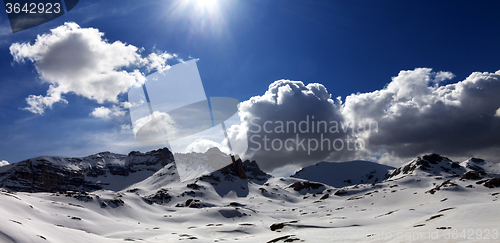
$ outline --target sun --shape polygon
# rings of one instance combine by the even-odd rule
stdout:
[[[198,6],[198,7],[203,8],[209,10],[207,9],[212,9],[216,7],[217,7],[218,1],[219,0],[194,0]]]
[[[186,21],[189,30],[193,33],[208,33],[216,37],[221,37],[222,33],[227,30],[227,20],[230,10],[233,6],[233,1],[229,0],[173,0],[168,8],[168,10],[165,15],[169,17],[169,21]]]
[[[207,14],[212,15],[216,14],[219,10],[219,0],[184,0],[188,5],[192,5],[197,11],[200,14]]]

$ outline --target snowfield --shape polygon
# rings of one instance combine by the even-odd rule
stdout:
[[[305,168],[292,177],[279,178],[257,173],[256,164],[245,162],[248,179],[241,179],[228,168],[182,183],[172,161],[144,180],[127,184],[128,175],[107,182],[129,185],[125,188],[117,191],[106,189],[92,191],[32,192],[18,192],[6,188],[0,190],[0,242],[181,242],[258,242],[440,242],[446,240],[450,242],[499,242],[500,212],[499,206],[500,186],[494,178],[498,178],[498,165],[473,158],[460,164],[434,154],[420,157],[398,168],[391,168],[368,162],[346,162],[342,165],[324,162]],[[358,173],[345,171],[351,178],[324,180],[326,168],[355,168],[360,163],[369,168]],[[370,184],[352,184],[367,178],[366,173],[376,175],[369,178]],[[348,180],[352,185],[331,186]],[[317,172],[319,182],[312,180]],[[111,188],[120,188],[116,185],[107,185]],[[331,171],[333,176],[340,171]],[[69,165],[63,165],[73,169],[77,168]],[[114,165],[121,163],[113,160]],[[131,175],[134,181],[138,177]]]

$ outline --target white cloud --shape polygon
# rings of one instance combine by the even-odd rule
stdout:
[[[232,126],[229,130],[229,137],[235,140],[246,138],[240,133],[247,133],[249,150],[241,157],[256,160],[263,169],[269,171],[287,164],[305,165],[325,159],[331,154],[331,150],[326,148],[308,152],[308,146],[300,146],[302,139],[316,139],[320,139],[320,133],[310,131],[302,133],[291,131],[280,132],[279,127],[282,122],[286,126],[287,122],[297,124],[309,118],[309,124],[312,120],[319,121],[333,121],[342,122],[343,119],[339,111],[340,102],[332,100],[331,96],[323,85],[315,83],[304,85],[301,81],[279,80],[271,84],[263,96],[255,96],[241,103],[239,113],[241,124]],[[332,141],[344,135],[337,133],[324,133],[324,138]],[[295,148],[289,152],[284,146],[278,146],[286,142],[290,146]],[[274,149],[271,145],[276,140]],[[298,133],[300,138],[296,139]]]
[[[142,59],[139,49],[135,46],[118,41],[111,43],[102,37],[105,34],[94,28],[82,28],[75,23],[67,23],[54,29],[49,33],[38,36],[33,44],[29,43],[15,43],[10,46],[10,52],[16,62],[24,62],[28,60],[34,63],[41,80],[50,84],[46,96],[38,95],[30,95],[27,100],[29,106],[24,108],[34,113],[43,114],[46,108],[51,108],[55,102],[66,102],[62,95],[69,93],[73,93],[95,101],[101,104],[105,102],[118,103],[117,96],[127,91],[130,87],[140,85],[145,82],[145,76],[138,68],[144,66],[149,70],[163,70],[168,69],[167,60],[176,57],[165,52],[153,53]]]
[[[121,125],[120,126],[121,130],[124,131],[132,131],[132,125],[130,124],[123,124]]]
[[[0,160],[0,167],[3,166],[7,165],[10,163],[8,161],[4,160]]]
[[[174,126],[176,125],[174,121],[170,116],[170,115],[164,112],[154,111],[153,114],[143,117],[134,121],[133,128],[134,134],[136,134],[136,139],[144,143],[149,144],[164,144],[168,137],[169,136],[175,137],[178,131],[178,129]]]
[[[478,151],[489,148],[500,147],[500,122],[493,116],[500,105],[500,71],[493,73],[473,73],[463,81],[442,86],[431,85],[453,77],[452,73],[434,72],[429,69],[422,69],[418,68],[414,70],[401,71],[398,76],[393,78],[386,88],[368,93],[348,95],[341,113],[349,120],[358,122],[369,121],[374,121],[378,123],[379,132],[366,134],[362,137],[367,141],[368,147],[372,153],[381,150],[391,153],[391,157],[397,157],[402,158],[416,156],[422,153],[433,152],[441,153],[448,156],[479,156]]]
[[[113,117],[122,116],[126,114],[125,109],[124,111],[121,107],[114,105],[113,106],[111,109],[103,106],[94,109],[94,110],[90,115],[97,118],[110,119],[108,118]]]
[[[279,167],[269,172],[270,174],[276,177],[288,177],[294,174],[301,169],[301,167],[295,164],[288,164],[290,165],[285,165],[281,167]]]
[[[218,143],[211,140],[205,139],[197,139],[197,140],[187,146],[187,152],[192,152],[203,153],[207,151],[209,149],[215,147],[220,148],[218,149],[222,151],[228,153],[227,148],[222,146]]]
[[[495,117],[500,117],[500,108],[498,108],[495,113]]]
[[[409,161],[414,158],[402,158],[397,156],[393,153],[383,152],[379,158],[377,159],[374,158],[372,161],[377,161],[378,159],[378,163],[387,165],[397,167]]]
[[[153,53],[149,54],[147,58],[148,66],[148,71],[154,70],[158,70],[160,72],[164,72],[164,71],[169,69],[170,67],[171,66],[166,64],[167,60],[176,57],[175,53],[173,55],[166,52],[161,53],[161,52],[157,53]]]

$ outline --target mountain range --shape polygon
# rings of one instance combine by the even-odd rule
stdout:
[[[435,239],[472,240],[498,239],[498,199],[500,192],[500,165],[476,158],[457,163],[439,154],[425,154],[397,168],[367,161],[335,162],[322,162],[303,168],[290,177],[274,177],[261,170],[255,161],[242,161],[239,167],[232,165],[187,181],[180,181],[174,157],[227,161],[228,155],[213,147],[204,153],[172,154],[167,148],[144,153],[132,151],[127,155],[104,152],[80,158],[39,157],[0,167],[0,242],[169,242],[181,240],[192,242],[306,242],[357,241],[379,242],[426,241]],[[245,176],[242,180],[241,167]]]

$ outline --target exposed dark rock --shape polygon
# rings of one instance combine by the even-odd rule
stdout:
[[[106,199],[102,200],[101,204],[100,204],[102,208],[105,208],[109,206],[113,208],[114,208],[125,205],[124,204],[124,201],[118,198],[115,198],[111,199]]]
[[[205,206],[200,200],[196,199],[189,199],[185,202],[185,206],[187,207],[194,208],[201,208]]]
[[[243,179],[247,179],[247,177],[245,171],[243,167],[243,163],[241,159],[240,158],[236,159],[235,158],[232,154],[231,156],[232,162],[232,167],[234,171],[238,176],[239,178]]]
[[[229,205],[229,206],[234,207],[243,207],[246,205],[242,204],[241,204],[237,202],[231,202]]]
[[[279,237],[271,240],[266,243],[275,243],[280,241],[287,242],[302,241],[298,238],[294,237],[296,235],[288,235],[280,237]]]
[[[201,200],[195,199],[189,199],[184,203],[179,203],[174,207],[182,207],[197,208],[212,207],[215,205],[208,203],[202,202]]]
[[[122,165],[115,165],[111,164],[107,166],[110,173],[110,174],[115,175],[128,176],[130,172],[129,168],[121,166]]]
[[[87,174],[85,174],[89,177],[96,177],[101,176],[106,174],[106,171],[104,167],[91,167],[90,169],[89,167]]]
[[[425,221],[429,221],[440,217],[445,216],[443,214],[439,214],[437,215],[431,216],[430,218]]]
[[[485,180],[480,180],[475,183],[478,184],[482,184],[486,182],[487,181],[489,180],[487,179],[483,179]]]
[[[500,178],[494,178],[487,180],[484,184],[484,186],[489,188],[500,187]]]
[[[80,201],[87,201],[85,202],[92,201],[93,199],[93,198],[88,192],[82,191],[68,191],[64,192],[60,192],[60,194],[66,195],[66,197],[72,197]]]
[[[195,190],[203,189],[205,187],[195,184],[197,183],[190,183],[192,184],[188,184],[187,187]]]
[[[158,204],[162,204],[170,202],[171,198],[172,198],[170,194],[168,194],[168,190],[163,188],[162,188],[155,193],[146,197],[143,198],[143,200],[150,204],[154,203]]]
[[[276,231],[276,230],[284,228],[285,224],[283,223],[274,223],[276,224],[272,224],[270,227],[270,228],[272,231]]]
[[[252,161],[246,160],[243,163],[243,167],[247,177],[253,178],[259,180],[267,180],[270,176],[259,168],[259,167],[255,160]]]
[[[91,191],[103,188],[99,185],[88,181],[85,181],[83,172],[79,171],[69,170],[55,166],[52,163],[40,157],[37,161],[29,160],[22,161],[15,164],[14,163],[12,168],[0,175],[4,177],[2,181],[0,181],[0,186],[14,191],[33,192],[55,192],[73,190],[77,191],[80,190]]]
[[[444,230],[451,229],[451,227],[437,227],[436,229],[440,230]]]
[[[294,223],[295,223],[299,222],[295,220],[293,221],[277,223],[272,224],[270,227],[271,230],[274,231],[284,228],[284,226]]]
[[[460,179],[469,180],[475,180],[482,179],[485,174],[486,176],[486,172],[482,171],[469,171],[462,175]]]
[[[438,191],[442,188],[447,187],[454,187],[458,186],[458,185],[454,183],[449,180],[446,181],[442,183],[443,184],[438,185],[430,190],[425,192],[428,193],[433,194]]]
[[[347,194],[348,192],[344,190],[341,189],[337,190],[334,194],[334,195],[339,196],[341,196]]]
[[[181,196],[183,197],[187,195],[192,196],[196,195],[196,192],[194,191],[186,191],[182,193]]]
[[[435,164],[437,164],[443,160],[443,157],[437,154],[434,153],[429,155],[424,155],[422,158],[430,163]]]
[[[298,181],[287,187],[292,188],[296,191],[300,191],[306,189],[309,191],[310,190],[314,190],[324,187],[326,188],[323,184],[311,182],[309,181]]]

